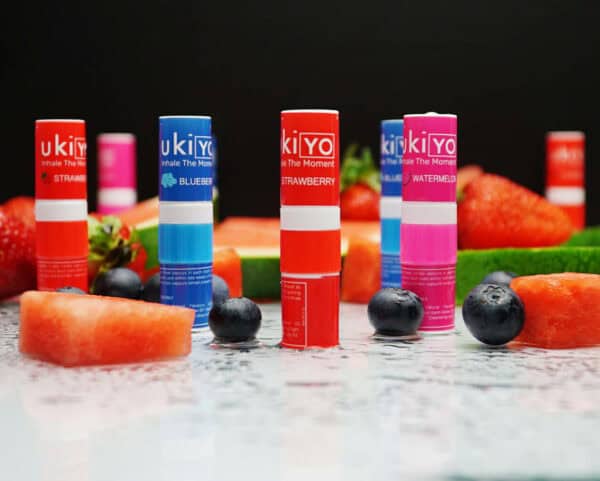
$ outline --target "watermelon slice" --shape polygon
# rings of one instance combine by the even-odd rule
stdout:
[[[600,275],[575,273],[563,273],[559,274],[528,276],[520,277],[513,280],[511,286],[522,300],[525,310],[525,319],[524,328],[514,342],[542,348],[573,348],[600,345]]]
[[[157,196],[149,199],[145,200],[126,210],[118,213],[117,215],[125,225],[134,226],[145,223],[146,222],[158,218],[158,211],[159,201]]]
[[[224,248],[216,250],[214,253],[213,266],[213,273],[224,279],[228,286],[231,297],[242,297],[242,270],[240,257],[234,248]]]
[[[594,227],[590,227],[583,230],[575,233],[564,245],[569,246],[596,246],[600,247],[600,226],[596,226]]]
[[[349,302],[368,303],[371,298],[381,287],[381,259],[379,242],[364,237],[358,236],[350,239],[348,251],[345,258],[341,281],[341,300]]]
[[[456,303],[461,304],[468,293],[474,287],[489,273],[495,271],[511,271],[523,275],[546,274],[560,272],[600,273],[600,247],[549,247],[547,248],[508,248],[484,250],[462,250],[458,252],[458,259],[456,277]]]
[[[191,331],[195,314],[192,309],[118,298],[50,292],[28,291],[21,296],[21,308],[19,349],[23,353],[35,358],[69,367],[74,366],[126,363],[156,360],[188,355],[191,349]]]
[[[279,218],[229,217],[215,227],[214,234],[215,251],[232,246],[241,258],[243,290],[244,296],[256,299],[279,299],[280,295],[279,236]],[[350,237],[362,237],[379,242],[379,221],[342,221],[342,240],[341,253],[345,255]],[[145,269],[151,269],[158,265],[158,223],[156,217],[136,226],[140,240],[145,247],[148,255]]]

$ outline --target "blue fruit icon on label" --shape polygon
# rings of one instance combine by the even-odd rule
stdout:
[[[177,184],[177,180],[176,179],[171,172],[167,172],[162,175],[161,180],[161,184],[164,188],[168,188],[172,187]]]

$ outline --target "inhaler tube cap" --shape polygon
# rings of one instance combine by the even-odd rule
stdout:
[[[404,121],[401,119],[391,119],[381,121],[381,144],[380,148],[381,158],[381,195],[384,197],[400,197],[402,194],[402,171],[403,141]]]
[[[457,117],[452,114],[442,114],[429,113],[404,115],[403,187],[402,195],[404,201],[439,202],[456,202],[457,146]]]
[[[585,184],[585,135],[581,132],[549,132],[546,137],[546,187],[575,187],[584,188]]]
[[[281,112],[281,205],[339,205],[339,113],[334,110],[287,110]]]
[[[213,148],[212,143],[211,120],[210,116],[161,116],[159,120],[159,197],[160,201],[176,201],[180,202],[201,201],[212,201],[213,181]]]
[[[101,133],[97,137],[98,177],[99,187],[136,187],[136,138],[134,134],[128,133]]]
[[[87,146],[86,141],[85,124],[84,120],[60,119],[41,119],[35,121],[35,199],[87,199],[86,154]]]

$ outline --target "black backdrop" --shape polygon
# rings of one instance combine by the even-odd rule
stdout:
[[[221,210],[224,215],[278,215],[279,111],[284,108],[337,108],[341,111],[342,147],[355,140],[378,151],[379,120],[408,112],[439,111],[459,114],[459,164],[477,162],[490,171],[502,173],[542,193],[543,188],[544,132],[553,129],[581,129],[587,133],[588,223],[600,224],[600,168],[594,158],[599,130],[600,4],[592,1],[388,1],[269,0],[253,2],[162,1],[150,0],[132,3],[84,2],[69,5],[63,2],[20,2],[2,13],[1,119],[3,172],[0,176],[0,200],[19,193],[33,193],[33,121],[45,117],[78,117],[87,120],[90,200],[94,208],[95,162],[95,136],[102,131],[131,131],[139,137],[138,167],[141,198],[157,194],[157,116],[161,114],[212,114],[219,142]]]

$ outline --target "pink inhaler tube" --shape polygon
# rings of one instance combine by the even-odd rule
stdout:
[[[102,214],[113,214],[132,207],[137,201],[136,168],[136,137],[129,133],[104,133],[97,136],[98,180],[97,205],[97,211]]]
[[[457,117],[451,114],[428,113],[404,116],[403,199],[403,219],[401,227],[401,253],[402,287],[416,293],[423,301],[425,313],[419,330],[423,332],[446,332],[454,329],[456,263],[457,251],[456,169],[457,159]]]

